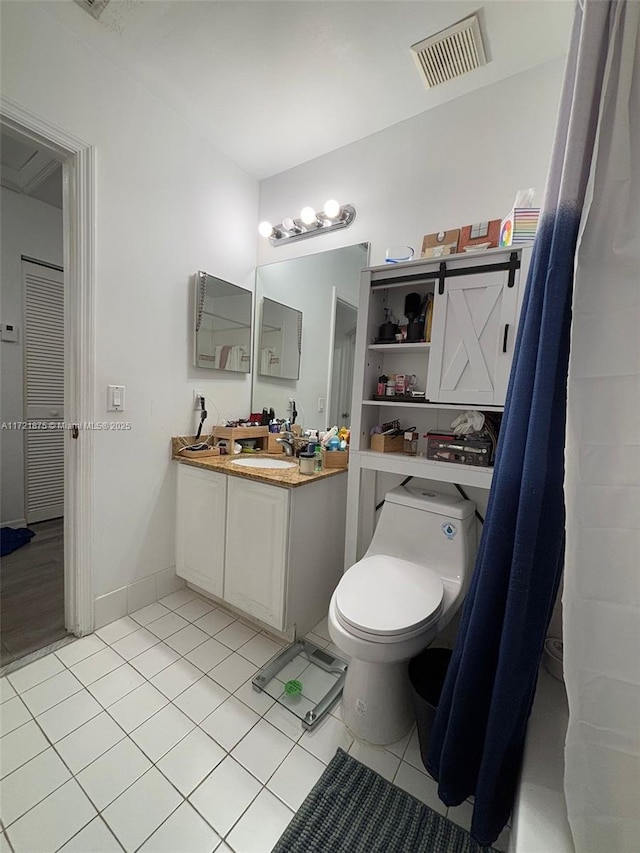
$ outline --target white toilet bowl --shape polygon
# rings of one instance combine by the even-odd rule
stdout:
[[[345,573],[331,599],[328,617],[329,633],[334,643],[351,658],[343,692],[342,707],[345,724],[357,738],[373,744],[389,744],[403,737],[411,727],[414,717],[412,695],[407,673],[408,661],[427,647],[453,617],[467,589],[471,562],[475,554],[474,503],[421,490],[401,487],[388,493],[372,542],[365,556]]]

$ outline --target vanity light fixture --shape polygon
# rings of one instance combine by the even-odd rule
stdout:
[[[279,225],[274,226],[268,221],[260,222],[258,229],[260,235],[268,239],[272,246],[280,245],[342,228],[347,227],[354,221],[356,214],[355,208],[351,205],[342,205],[334,199],[330,199],[325,204],[322,212],[318,212],[313,208],[308,206],[303,208],[298,219],[285,217]]]

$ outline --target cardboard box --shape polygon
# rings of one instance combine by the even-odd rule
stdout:
[[[457,251],[459,253],[498,247],[500,238],[501,227],[502,223],[500,219],[496,219],[465,226],[461,228]]]
[[[378,434],[374,434],[371,438],[370,448],[374,451],[383,453],[388,452],[402,453],[404,449],[404,438],[402,433],[398,436],[393,436]]]
[[[425,235],[423,239],[421,253],[421,258],[436,258],[445,256],[451,254],[455,254],[458,250],[459,229],[452,229],[447,231],[442,231],[431,234]]]

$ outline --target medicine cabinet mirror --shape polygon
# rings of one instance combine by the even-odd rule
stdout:
[[[261,375],[291,379],[299,379],[303,316],[302,312],[265,297],[262,301],[258,371]]]
[[[252,292],[199,270],[196,275],[195,316],[195,342],[194,363],[196,367],[207,368],[234,372],[249,373],[251,369],[252,317]]]
[[[324,429],[335,422],[349,426],[355,334],[361,270],[368,265],[369,243],[362,243],[257,267],[256,274],[255,368],[253,372],[252,412],[273,408],[279,418],[291,416],[291,399],[295,400],[298,422],[306,428]],[[278,334],[274,329],[283,325],[282,316],[277,313],[283,308],[294,312],[289,315],[296,337],[287,333],[287,348],[298,354],[300,366],[292,371],[273,361],[279,356],[268,351],[274,348],[268,342]]]

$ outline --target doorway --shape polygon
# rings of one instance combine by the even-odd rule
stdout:
[[[54,160],[61,177],[62,203],[62,263],[51,262],[51,252],[42,251],[20,257],[42,299],[52,299],[53,279],[64,270],[64,280],[55,283],[62,287],[64,326],[63,354],[49,352],[47,369],[40,379],[41,390],[57,385],[57,397],[40,396],[30,402],[45,407],[11,412],[11,420],[25,425],[24,430],[1,430],[1,444],[22,442],[23,457],[41,461],[22,482],[22,513],[14,507],[9,519],[4,505],[2,509],[2,523],[24,532],[27,524],[36,534],[28,544],[2,557],[3,595],[2,629],[15,628],[20,621],[20,607],[11,607],[11,592],[26,598],[28,572],[23,565],[30,548],[44,574],[40,580],[42,599],[55,606],[55,619],[42,618],[42,635],[38,640],[39,629],[32,632],[33,648],[49,645],[55,632],[80,636],[93,631],[93,603],[91,575],[91,543],[94,391],[95,285],[95,152],[93,147],[10,100],[0,96],[0,131],[20,144],[31,144]],[[2,648],[2,664],[12,655],[11,670],[31,658],[25,637],[19,652]],[[28,420],[56,422],[32,441],[25,457],[24,446],[33,430],[25,428]],[[62,490],[51,466],[51,447],[46,442],[62,445],[63,463],[58,452],[58,471],[63,471]],[[53,325],[53,306],[49,304],[39,317],[33,317],[32,327]],[[8,317],[4,300],[1,327],[10,334],[16,331],[17,321]],[[63,383],[50,374],[54,360],[63,361]],[[35,158],[26,186],[33,183],[43,163]],[[29,616],[44,615],[32,601],[29,608]],[[3,456],[2,487],[6,494],[6,472]],[[7,247],[3,240],[3,265]],[[24,304],[20,316],[26,316]],[[24,327],[16,332],[24,335]]]
[[[48,149],[14,132],[3,131],[0,140],[1,159],[2,379],[0,386],[0,406],[2,425],[0,448],[2,471],[0,511],[1,572],[0,579],[0,665],[4,666],[66,636],[64,600],[64,455],[63,432],[65,364],[64,316],[62,164]]]
[[[335,313],[330,406],[329,411],[330,415],[329,424],[350,427],[351,419],[351,407],[357,319],[357,309],[347,302],[341,299],[337,299]]]

